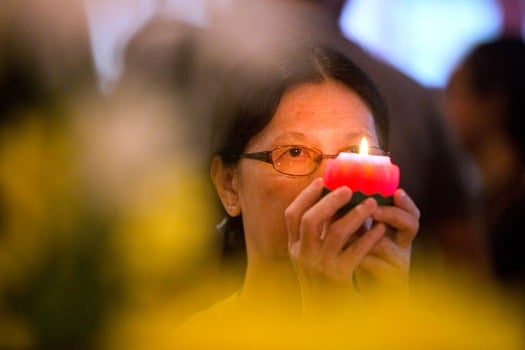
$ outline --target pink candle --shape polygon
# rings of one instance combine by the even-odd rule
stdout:
[[[371,196],[376,198],[385,197],[391,197],[399,186],[399,178],[400,174],[398,166],[391,163],[390,157],[377,155],[368,155],[368,144],[366,138],[362,138],[359,153],[350,153],[344,152],[340,153],[336,159],[327,159],[323,178],[327,189],[331,191],[346,184],[354,193],[361,192],[360,198]]]

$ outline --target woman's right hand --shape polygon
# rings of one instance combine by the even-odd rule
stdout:
[[[376,200],[369,198],[362,202],[341,218],[336,216],[336,212],[351,199],[352,191],[347,187],[341,187],[321,198],[323,183],[322,179],[318,178],[305,188],[288,207],[285,212],[289,240],[288,245],[288,250],[296,271],[301,288],[304,305],[310,307],[324,307],[326,302],[351,300],[356,293],[353,281],[355,270],[364,258],[384,235],[386,230],[385,223],[374,223],[370,228],[366,227],[378,206]]]

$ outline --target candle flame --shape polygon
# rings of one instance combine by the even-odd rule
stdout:
[[[359,150],[359,154],[362,155],[368,155],[368,147],[369,149],[368,143],[366,137],[363,137],[361,141],[360,147]]]

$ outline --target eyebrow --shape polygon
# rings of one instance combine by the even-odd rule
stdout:
[[[298,132],[290,131],[292,132],[287,132],[282,134],[277,137],[277,139],[280,139],[290,137],[302,138],[306,138],[306,135],[302,133]]]

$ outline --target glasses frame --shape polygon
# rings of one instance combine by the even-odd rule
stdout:
[[[359,146],[355,145],[350,146],[342,150],[336,154],[327,154],[316,148],[303,145],[283,145],[275,147],[271,150],[238,154],[240,159],[241,158],[256,160],[268,163],[279,173],[291,176],[307,176],[315,172],[319,167],[325,158],[335,159],[341,152],[359,153]],[[310,172],[303,174],[291,174],[277,169],[273,157],[273,153],[284,148],[300,148],[308,150],[319,155],[313,159],[315,166]],[[369,150],[373,150],[378,153],[376,155],[390,156],[390,152],[384,150],[378,147],[369,146]]]

